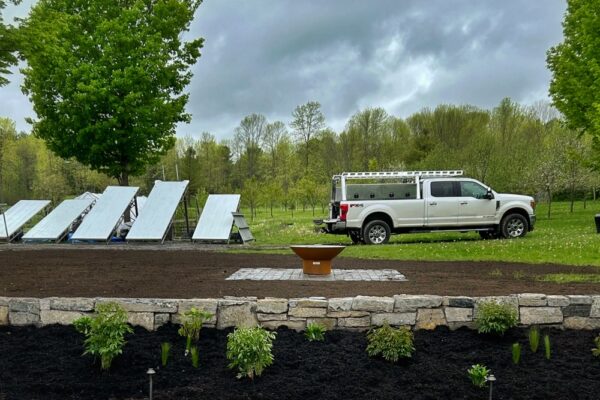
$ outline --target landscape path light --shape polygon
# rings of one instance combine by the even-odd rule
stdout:
[[[149,378],[149,400],[152,400],[153,398],[153,383],[152,378],[155,373],[156,373],[154,369],[153,368],[149,368],[146,372]]]
[[[495,376],[492,374],[491,374],[485,379],[490,383],[489,400],[492,400],[493,392],[493,382],[497,381],[496,380]]]

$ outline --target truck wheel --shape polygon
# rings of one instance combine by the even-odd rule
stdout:
[[[389,226],[386,222],[379,220],[374,220],[367,223],[363,231],[363,239],[366,244],[384,244],[388,242],[390,237],[391,232]]]
[[[513,238],[517,238],[525,236],[528,230],[528,222],[526,218],[519,214],[509,214],[503,218],[500,227],[500,232],[503,237],[509,239]]]
[[[349,235],[354,245],[355,244],[359,244],[364,243],[359,231],[351,231],[350,230]]]

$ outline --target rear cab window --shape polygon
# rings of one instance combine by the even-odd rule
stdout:
[[[436,197],[456,197],[455,190],[455,182],[451,181],[434,181],[430,183],[431,196]]]

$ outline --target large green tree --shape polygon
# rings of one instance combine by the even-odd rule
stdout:
[[[33,132],[45,141],[50,149],[63,158],[75,157],[78,161],[119,180],[120,185],[128,185],[130,175],[138,175],[175,144],[175,124],[189,121],[191,116],[184,111],[189,95],[183,91],[192,78],[190,68],[200,56],[203,39],[197,38],[186,42],[181,38],[188,29],[201,0],[39,0],[21,26],[24,40],[22,53],[28,65],[23,71],[25,76],[23,90],[31,99],[38,118],[33,124]]]
[[[566,13],[563,24],[564,41],[548,51],[547,60],[548,66],[553,75],[550,85],[550,94],[557,109],[561,111],[570,127],[594,136],[596,145],[600,145],[600,13],[600,0],[568,0]]]
[[[16,64],[17,60],[15,53],[18,48],[18,37],[16,28],[14,26],[5,24],[2,14],[2,10],[6,7],[7,3],[19,4],[21,0],[14,0],[8,1],[4,0],[0,0],[0,86],[4,86],[8,83],[8,79],[4,76],[10,74],[10,67]]]

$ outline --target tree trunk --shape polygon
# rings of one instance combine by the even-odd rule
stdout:
[[[550,190],[548,190],[548,207],[547,218],[550,219],[551,215],[551,209],[552,199],[552,195]]]
[[[574,184],[573,182],[570,186],[570,213],[573,213],[575,197],[575,189]]]

